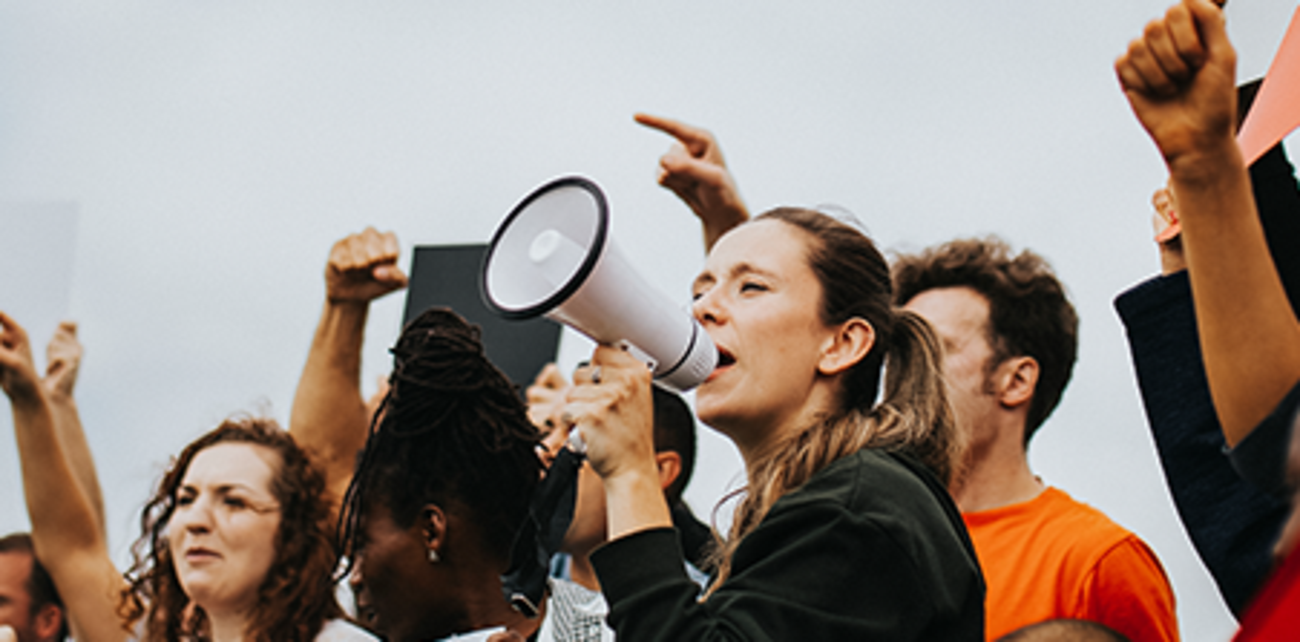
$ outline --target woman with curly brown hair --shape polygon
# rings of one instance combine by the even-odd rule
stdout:
[[[336,557],[331,541],[332,526],[323,496],[324,481],[302,450],[271,419],[230,419],[186,447],[165,474],[142,516],[143,535],[135,547],[135,562],[125,582],[113,565],[89,500],[79,488],[53,427],[49,403],[37,380],[25,331],[0,312],[0,383],[11,401],[34,544],[59,589],[80,639],[90,642],[117,641],[132,637],[153,641],[197,640],[320,641],[374,640],[369,634],[341,620],[331,579]]]
[[[127,575],[131,587],[124,597],[123,612],[132,622],[144,616],[146,640],[173,640],[196,635],[212,639],[289,640],[340,640],[373,638],[344,622],[334,597],[332,577],[336,560],[331,537],[333,526],[323,497],[324,479],[289,435],[268,419],[228,420],[186,447],[163,479],[142,515],[143,534],[134,547],[136,562]]]

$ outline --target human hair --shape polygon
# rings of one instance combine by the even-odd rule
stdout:
[[[342,614],[334,598],[332,576],[337,560],[324,492],[324,478],[305,452],[270,418],[243,417],[228,419],[184,448],[171,464],[144,509],[141,518],[142,535],[133,546],[134,563],[126,575],[128,586],[123,592],[119,611],[129,624],[145,618],[144,640],[152,642],[207,638],[207,617],[201,605],[193,604],[180,584],[167,540],[167,527],[177,506],[178,493],[190,464],[201,451],[216,444],[241,443],[258,445],[277,453],[280,461],[269,488],[279,505],[280,521],[275,539],[276,554],[273,564],[259,586],[257,603],[249,617],[244,639],[268,642],[312,640],[327,621]]]
[[[871,240],[857,229],[823,213],[801,208],[776,208],[754,219],[779,221],[807,239],[807,262],[821,286],[820,321],[831,327],[855,318],[866,320],[874,330],[875,340],[867,355],[843,374],[837,407],[772,450],[760,461],[751,462],[746,493],[737,508],[728,537],[714,556],[718,571],[715,590],[729,574],[731,557],[742,538],[757,525],[780,496],[792,491],[835,460],[867,447],[908,454],[921,461],[946,484],[952,479],[961,448],[941,376],[941,349],[929,326],[916,314],[893,307],[888,265]],[[884,395],[877,403],[883,370]]]
[[[689,482],[693,472],[696,454],[696,436],[694,416],[686,402],[676,393],[660,387],[652,385],[654,421],[654,447],[657,452],[674,452],[679,455],[681,464],[680,473],[664,491],[665,497],[669,505],[673,506],[681,501],[684,488]]]
[[[1027,249],[1014,255],[1006,242],[996,236],[982,239],[958,239],[925,250],[919,254],[898,256],[894,264],[895,300],[900,306],[926,290],[948,287],[968,287],[982,295],[989,303],[988,341],[993,351],[985,370],[989,374],[1006,359],[1017,356],[1030,356],[1038,363],[1039,373],[1027,416],[1024,438],[1026,444],[1058,404],[1069,381],[1077,355],[1078,317],[1062,285],[1045,259]]]
[[[52,579],[35,554],[35,550],[30,533],[16,532],[0,538],[0,554],[16,554],[25,555],[31,559],[31,570],[25,583],[25,587],[30,601],[29,616],[35,618],[43,607],[51,604],[59,608],[61,613],[60,628],[55,639],[66,640],[68,636],[68,621],[62,600]]]
[[[1130,642],[1127,637],[1102,624],[1086,620],[1068,619],[1058,619],[1038,623],[1024,627],[998,638],[996,642]]]
[[[409,528],[425,505],[433,502],[446,509],[464,509],[481,529],[489,553],[506,562],[513,538],[523,521],[543,469],[536,451],[540,438],[513,383],[485,357],[479,330],[448,309],[430,309],[408,323],[392,351],[394,362],[389,391],[376,415],[356,472],[347,493],[341,518],[344,550],[351,560],[359,547],[367,507],[377,502],[389,509],[396,523]]]

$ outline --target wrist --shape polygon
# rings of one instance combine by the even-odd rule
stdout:
[[[731,227],[744,222],[748,219],[748,210],[742,205],[721,205],[712,208],[696,210],[696,214],[703,222],[714,225],[720,225]]]
[[[1198,146],[1194,151],[1184,152],[1174,157],[1166,158],[1171,182],[1181,188],[1174,191],[1186,199],[1184,193],[1189,189],[1200,189],[1211,188],[1226,181],[1236,180],[1236,175],[1245,171],[1245,165],[1238,145],[1233,137],[1222,137],[1212,143]]]
[[[42,388],[37,382],[25,380],[11,383],[6,387],[6,393],[10,400],[13,410],[16,414],[23,413],[29,413],[46,407],[49,402],[48,398]]]
[[[655,492],[660,493],[658,472],[653,463],[653,459],[645,463],[640,462],[609,471],[607,475],[601,477],[607,491],[607,495],[634,493],[647,488],[653,488]]]
[[[44,387],[44,392],[48,400],[51,404],[55,404],[67,406],[75,406],[75,401],[72,389],[64,390],[61,386],[55,385]]]
[[[340,295],[327,293],[326,303],[328,307],[335,308],[339,310],[356,312],[359,311],[363,312],[368,309],[370,303],[370,299],[364,299],[352,298],[345,295]]]
[[[657,471],[638,466],[634,469],[619,472],[604,479],[606,503],[607,527],[607,536],[611,540],[644,530],[672,526],[671,515],[659,483]]]
[[[322,316],[322,323],[334,332],[342,332],[346,333],[363,332],[368,315],[369,302],[347,299],[339,300],[327,299]]]

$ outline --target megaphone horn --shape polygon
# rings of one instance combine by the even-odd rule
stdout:
[[[701,383],[717,365],[718,351],[697,321],[648,283],[628,263],[609,237],[609,210],[605,196],[595,183],[580,176],[558,178],[534,190],[515,206],[496,230],[484,260],[481,285],[485,305],[508,319],[523,319],[543,315],[565,324],[601,343],[625,345],[649,363],[657,380],[683,392]]]

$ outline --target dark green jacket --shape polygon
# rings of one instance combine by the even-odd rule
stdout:
[[[868,449],[838,460],[813,476],[804,486],[781,498],[734,552],[731,577],[705,602],[697,601],[698,587],[684,574],[677,537],[672,529],[647,530],[612,542],[594,552],[591,557],[610,608],[609,621],[621,642],[711,640],[967,640],[976,642],[984,640],[984,582],[961,517],[946,490],[928,470],[911,458]]]

